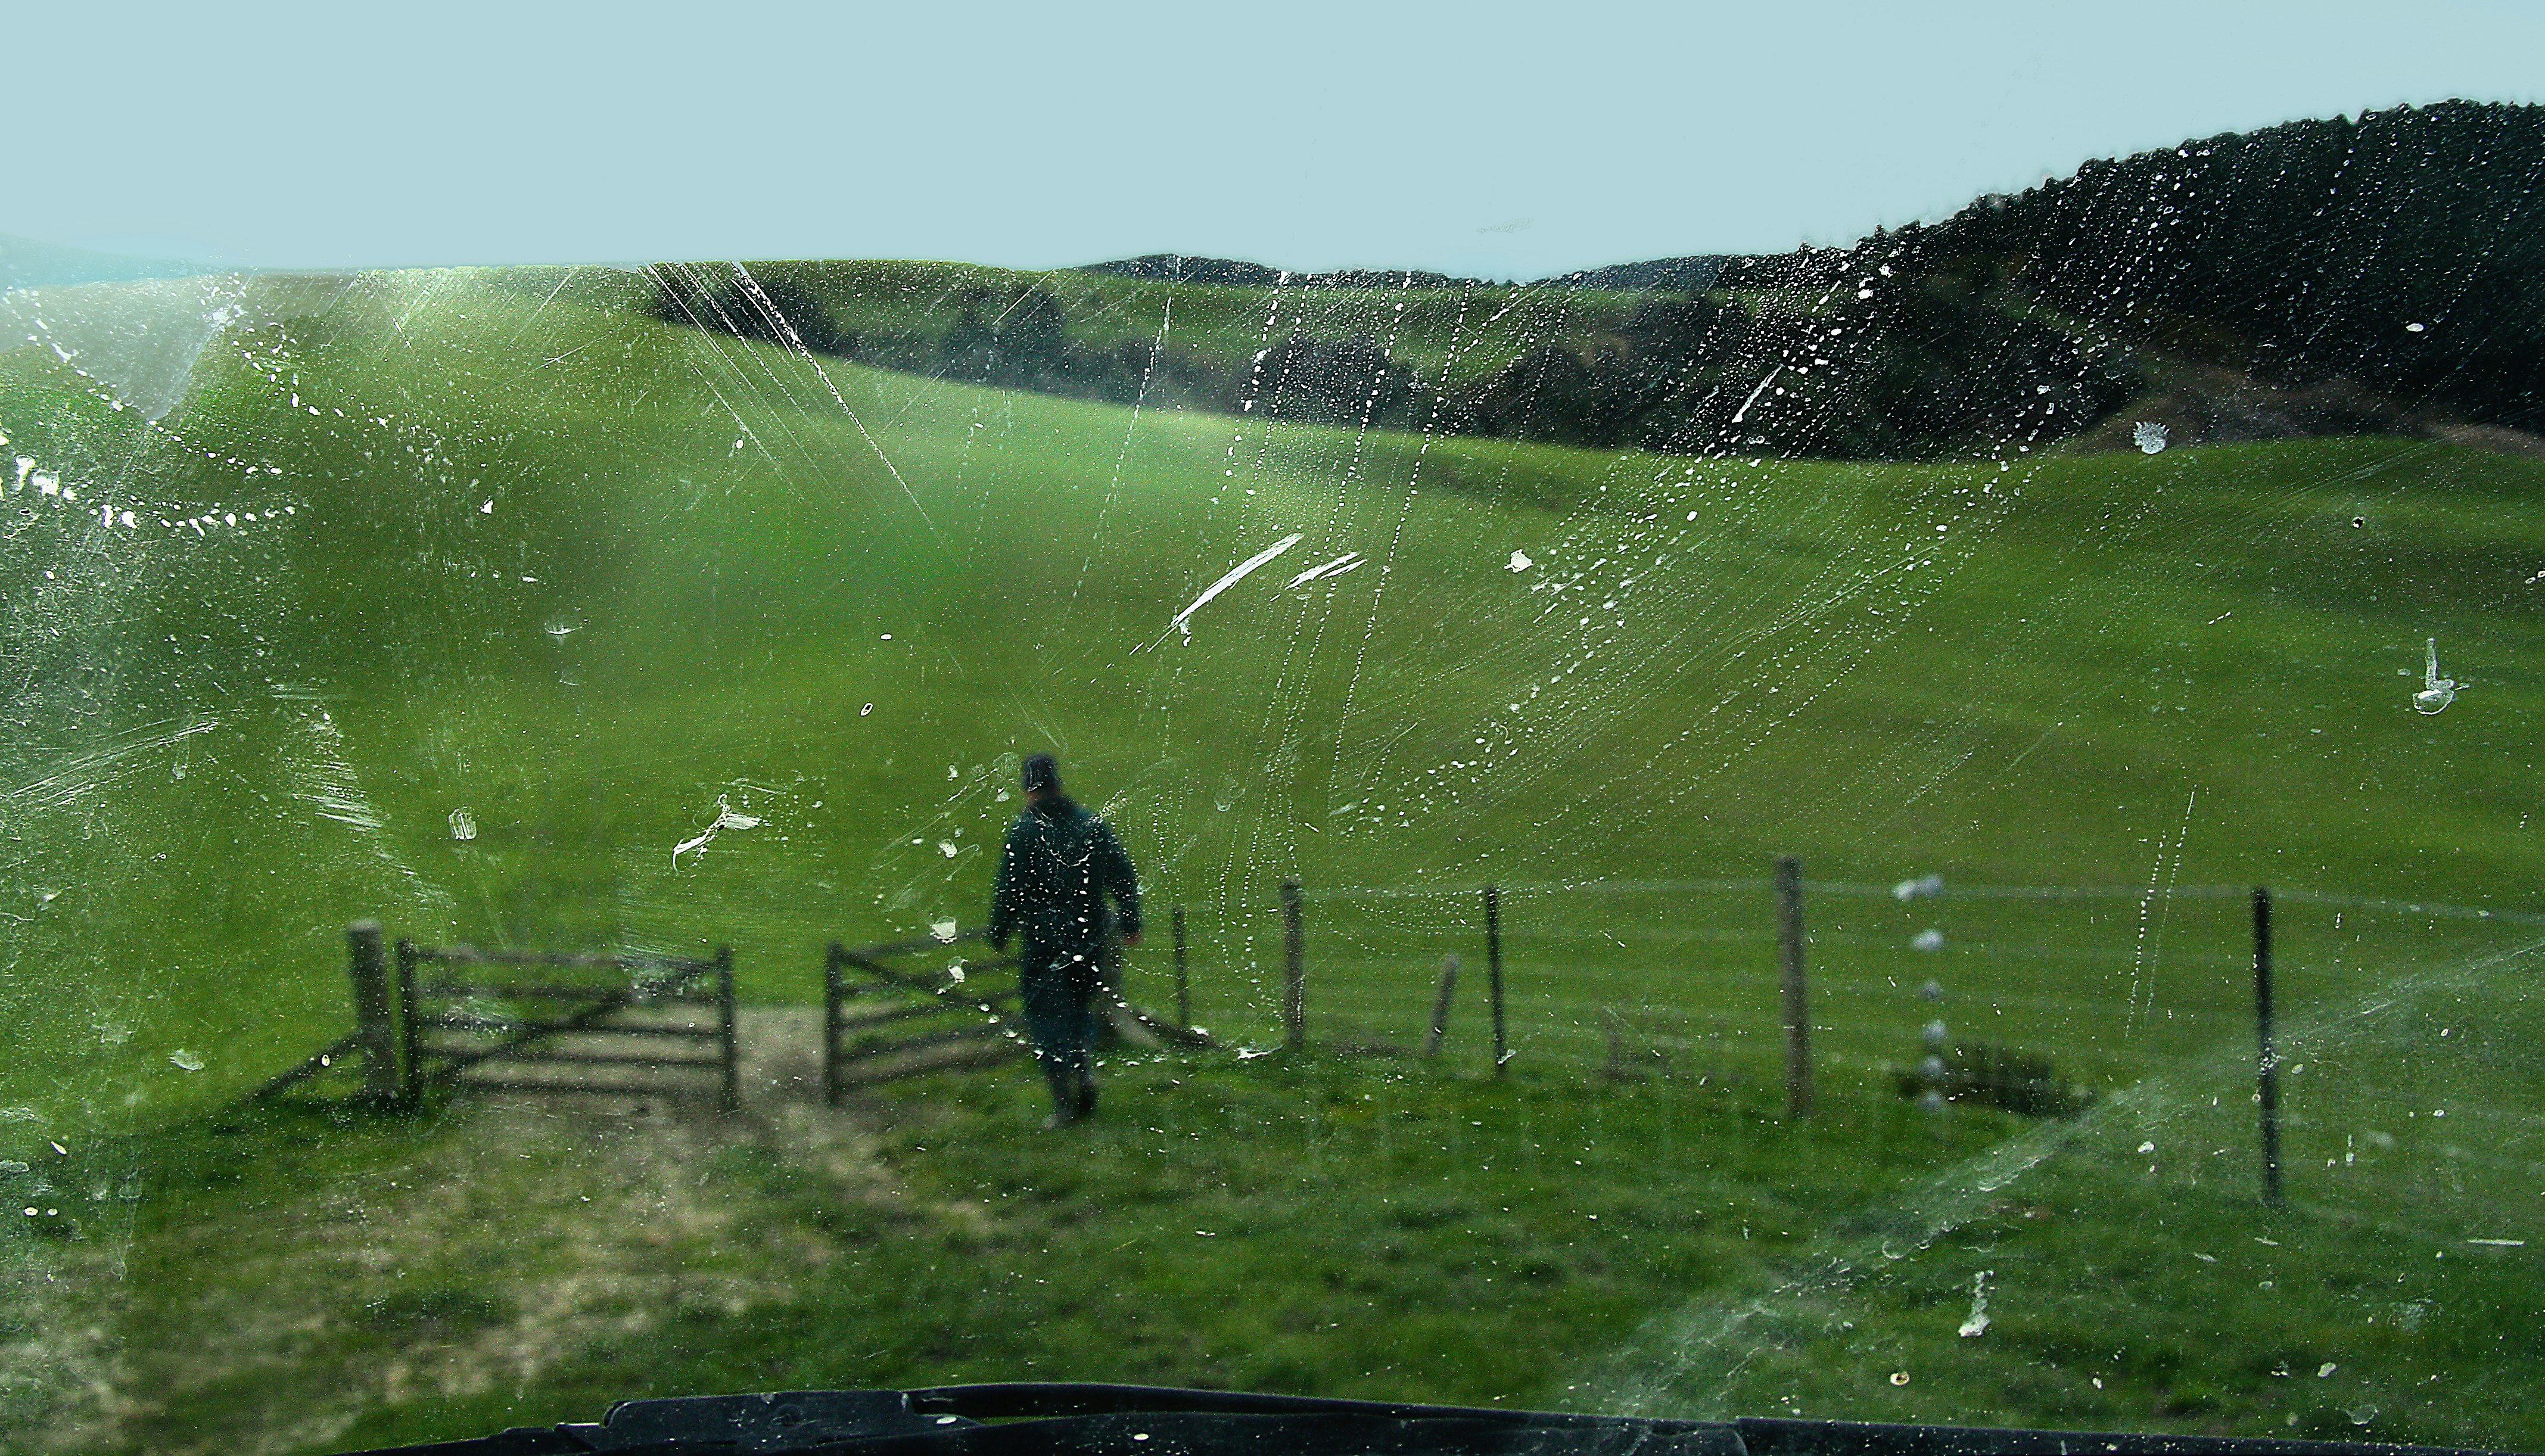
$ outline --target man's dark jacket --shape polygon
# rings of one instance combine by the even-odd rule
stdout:
[[[995,885],[988,933],[993,944],[1003,948],[1011,935],[1021,934],[1029,945],[1072,950],[1100,945],[1115,927],[1108,899],[1119,904],[1119,932],[1128,937],[1141,933],[1138,884],[1130,858],[1108,826],[1070,800],[1060,799],[1023,812],[1008,833]]]

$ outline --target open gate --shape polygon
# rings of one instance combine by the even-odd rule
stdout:
[[[975,960],[955,956],[935,970],[893,963],[986,938],[978,930],[947,937],[934,936],[851,950],[833,941],[825,958],[822,1074],[825,1102],[836,1106],[846,1089],[927,1072],[989,1065],[1018,1055],[1028,1048],[1019,1021],[1017,956]]]
[[[411,1102],[428,1087],[556,1092],[709,1096],[724,1111],[739,1105],[731,952],[721,947],[708,959],[600,953],[541,953],[416,945],[403,939],[396,943],[403,1098]]]

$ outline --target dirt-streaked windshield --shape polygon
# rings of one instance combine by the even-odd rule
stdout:
[[[1779,1416],[2545,1447],[2545,998],[2535,732],[2545,661],[2545,111],[2455,102],[2238,131],[2106,160],[1837,247],[1689,256],[1538,280],[1164,255],[1049,272],[932,262],[718,263],[147,276],[0,241],[0,565],[8,685],[0,768],[0,1446],[29,1452],[324,1451],[584,1418],[627,1396],[1064,1378],[1662,1416]]]

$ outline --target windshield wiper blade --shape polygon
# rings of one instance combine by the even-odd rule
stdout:
[[[601,1422],[519,1427],[487,1437],[368,1452],[359,1456],[717,1456],[741,1452],[819,1456],[2499,1456],[2458,1448],[2308,1440],[1890,1424],[1774,1418],[1698,1421],[1358,1401],[1103,1384],[998,1383],[898,1391],[799,1392],[628,1401],[613,1407]]]
[[[907,1395],[900,1391],[798,1392],[630,1400],[612,1405],[602,1421],[511,1428],[487,1437],[385,1448],[362,1456],[549,1456],[553,1453],[625,1453],[755,1452],[791,1453],[896,1437],[939,1437],[954,1429],[979,1424],[959,1417],[925,1417],[914,1411]]]

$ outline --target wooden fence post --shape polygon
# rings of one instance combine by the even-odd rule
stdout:
[[[1778,906],[1783,1016],[1786,1024],[1786,1063],[1787,1117],[1807,1118],[1813,1110],[1812,1073],[1809,1050],[1809,1026],[1805,972],[1801,865],[1799,858],[1788,855],[1777,859],[1774,882]]]
[[[363,1094],[367,1099],[383,1103],[395,1101],[400,1092],[399,1039],[396,1033],[393,1003],[380,923],[365,919],[348,925],[347,937],[357,1030],[366,1063]]]
[[[1279,888],[1283,921],[1285,991],[1284,1011],[1287,1046],[1292,1049],[1304,1048],[1304,980],[1302,931],[1302,902],[1300,886],[1295,880],[1285,880]]]
[[[401,1104],[412,1107],[421,1101],[423,1080],[416,972],[416,948],[410,940],[402,938],[395,944],[395,976],[398,1001],[397,1019],[400,1037],[399,1076],[397,1098]]]
[[[1427,1058],[1437,1056],[1444,1038],[1446,1025],[1456,986],[1460,962],[1454,953],[1446,957],[1440,978],[1431,1020],[1422,1053]]]
[[[2278,1069],[2273,1043],[2273,998],[2270,897],[2267,888],[2257,887],[2252,894],[2259,1120],[2263,1202],[2278,1207],[2282,1201],[2278,1107]]]
[[[839,1044],[843,991],[840,971],[846,952],[840,942],[834,941],[827,946],[824,968],[824,1004],[822,1061],[822,1090],[825,1105],[835,1107],[840,1104]]]
[[[1509,1056],[1506,1029],[1504,984],[1499,918],[1499,899],[1497,886],[1487,884],[1483,891],[1487,943],[1490,1005],[1494,1051],[1494,1077],[1502,1078]]]
[[[1174,984],[1178,1025],[1188,1029],[1191,1026],[1189,978],[1188,945],[1184,908],[1180,905],[1171,908]]]
[[[738,1111],[740,1105],[735,1002],[732,967],[732,953],[729,946],[719,946],[714,957],[721,1056],[722,1064],[718,1109],[728,1112]]]

